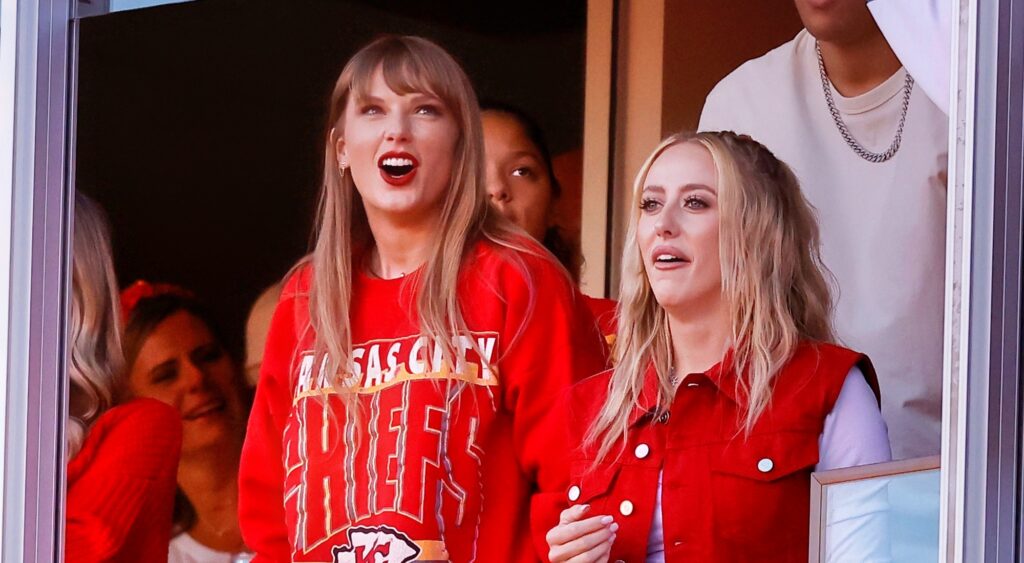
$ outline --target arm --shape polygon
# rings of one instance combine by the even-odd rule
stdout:
[[[535,549],[543,558],[549,549],[543,536],[557,523],[557,510],[552,521],[545,517],[550,511],[542,508],[561,500],[568,485],[568,469],[564,454],[569,449],[565,443],[563,430],[568,419],[565,409],[556,407],[558,400],[573,383],[603,370],[607,362],[607,352],[604,340],[581,295],[565,275],[541,258],[525,257],[533,285],[532,307],[528,287],[523,283],[511,283],[506,291],[509,304],[503,334],[514,335],[511,346],[502,354],[500,366],[506,388],[504,392],[505,409],[512,414],[514,447],[521,469],[535,484],[535,493],[531,501],[531,525]]]
[[[256,554],[254,562],[282,562],[291,560],[291,551],[284,507],[284,476],[282,442],[283,430],[292,405],[291,378],[291,364],[296,344],[294,323],[296,304],[294,282],[284,289],[285,296],[276,308],[268,335],[263,363],[242,451],[239,473],[239,522],[246,543]]]
[[[831,413],[826,417],[824,430],[819,439],[820,461],[815,469],[819,471],[889,461],[891,456],[886,426],[877,405],[876,399],[860,370],[856,366],[850,370]],[[891,561],[888,520],[889,508],[887,484],[884,480],[870,480],[844,485],[844,495],[830,502],[828,518],[828,562],[859,562],[882,563]]]
[[[153,498],[164,494],[167,508],[172,505],[181,443],[181,421],[176,409],[154,400],[138,400],[107,411],[91,429],[87,445],[79,455],[91,455],[88,464],[67,492],[66,549],[68,561],[99,561],[108,559],[119,552],[144,508],[151,505]],[[168,536],[170,532],[171,515],[169,511],[166,518]]]

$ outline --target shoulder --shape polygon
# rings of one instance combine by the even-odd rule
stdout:
[[[759,57],[748,60],[735,69],[718,83],[711,93],[721,93],[736,89],[763,88],[778,81],[779,73],[790,67],[799,59],[803,43],[810,36],[806,30],[801,30],[793,39],[776,47]]]
[[[541,244],[529,237],[519,236],[507,241],[499,242],[487,239],[475,243],[463,267],[464,272],[475,278],[488,278],[507,290],[524,289],[528,288],[572,292],[575,288],[569,275],[551,254]]]
[[[566,409],[571,414],[574,425],[578,428],[585,428],[594,420],[606,400],[611,379],[615,369],[608,369],[581,380],[573,385],[565,394]]]
[[[303,259],[291,270],[280,288],[279,296],[277,298],[278,302],[298,297],[307,295],[312,284],[312,278],[313,272],[312,265],[308,259]]]
[[[794,65],[798,65],[809,36],[806,30],[802,30],[793,39],[775,48],[761,56],[747,61],[735,69],[715,85],[707,97],[705,109],[721,104],[731,112],[747,106],[758,100],[771,101],[771,96],[764,96],[765,90],[782,85],[783,81],[779,80],[780,76],[793,73]]]
[[[147,398],[138,398],[111,408],[100,417],[94,425],[94,429],[108,429],[128,424],[132,426],[141,425],[135,428],[140,431],[152,431],[157,434],[180,434],[181,419],[178,411],[162,402]]]
[[[182,424],[179,411],[157,400],[143,398],[133,400],[111,408],[100,416],[90,429],[82,448],[69,464],[69,474],[78,475],[85,467],[96,464],[106,466],[118,467],[128,475],[141,469],[143,475],[150,475],[149,466],[164,467],[176,466],[182,438]]]
[[[857,351],[830,343],[810,341],[802,341],[793,356],[783,369],[777,388],[785,393],[785,389],[805,397],[810,390],[816,390],[815,394],[821,397],[829,410],[839,394],[851,371],[857,367],[870,387],[878,395],[878,382],[873,368],[867,356]]]

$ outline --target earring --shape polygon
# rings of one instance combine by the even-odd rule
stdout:
[[[344,176],[346,172],[348,167],[348,163],[345,161],[341,161],[339,164],[339,170],[341,175]]]

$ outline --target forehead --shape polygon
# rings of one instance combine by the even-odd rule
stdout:
[[[148,336],[142,346],[139,353],[139,359],[147,358],[157,360],[161,356],[174,355],[183,351],[189,351],[198,344],[202,344],[214,340],[213,335],[209,328],[203,321],[187,311],[179,310],[167,317],[156,326]]]
[[[714,161],[709,151],[703,146],[694,142],[686,142],[671,146],[663,151],[652,165],[646,177],[645,186],[660,186],[666,189],[678,188],[690,184],[700,184],[705,185],[713,189],[717,189],[717,173]]]
[[[498,111],[485,111],[482,115],[482,123],[484,134],[484,140],[488,147],[518,151],[526,151],[537,154],[539,151],[528,137],[522,124],[512,116]]]

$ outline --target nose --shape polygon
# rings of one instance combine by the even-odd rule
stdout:
[[[385,139],[392,142],[401,142],[408,141],[410,136],[409,121],[406,116],[401,112],[393,112],[385,125]]]
[[[659,215],[655,223],[655,230],[657,235],[661,238],[671,238],[675,236],[679,233],[680,229],[678,224],[675,220],[672,213],[662,212]]]
[[[499,174],[488,174],[487,183],[487,191],[492,203],[500,208],[511,201],[511,192],[507,183]]]
[[[199,390],[205,387],[207,382],[207,376],[205,371],[191,361],[182,362],[180,376],[181,380],[184,384],[186,389],[190,391]]]

